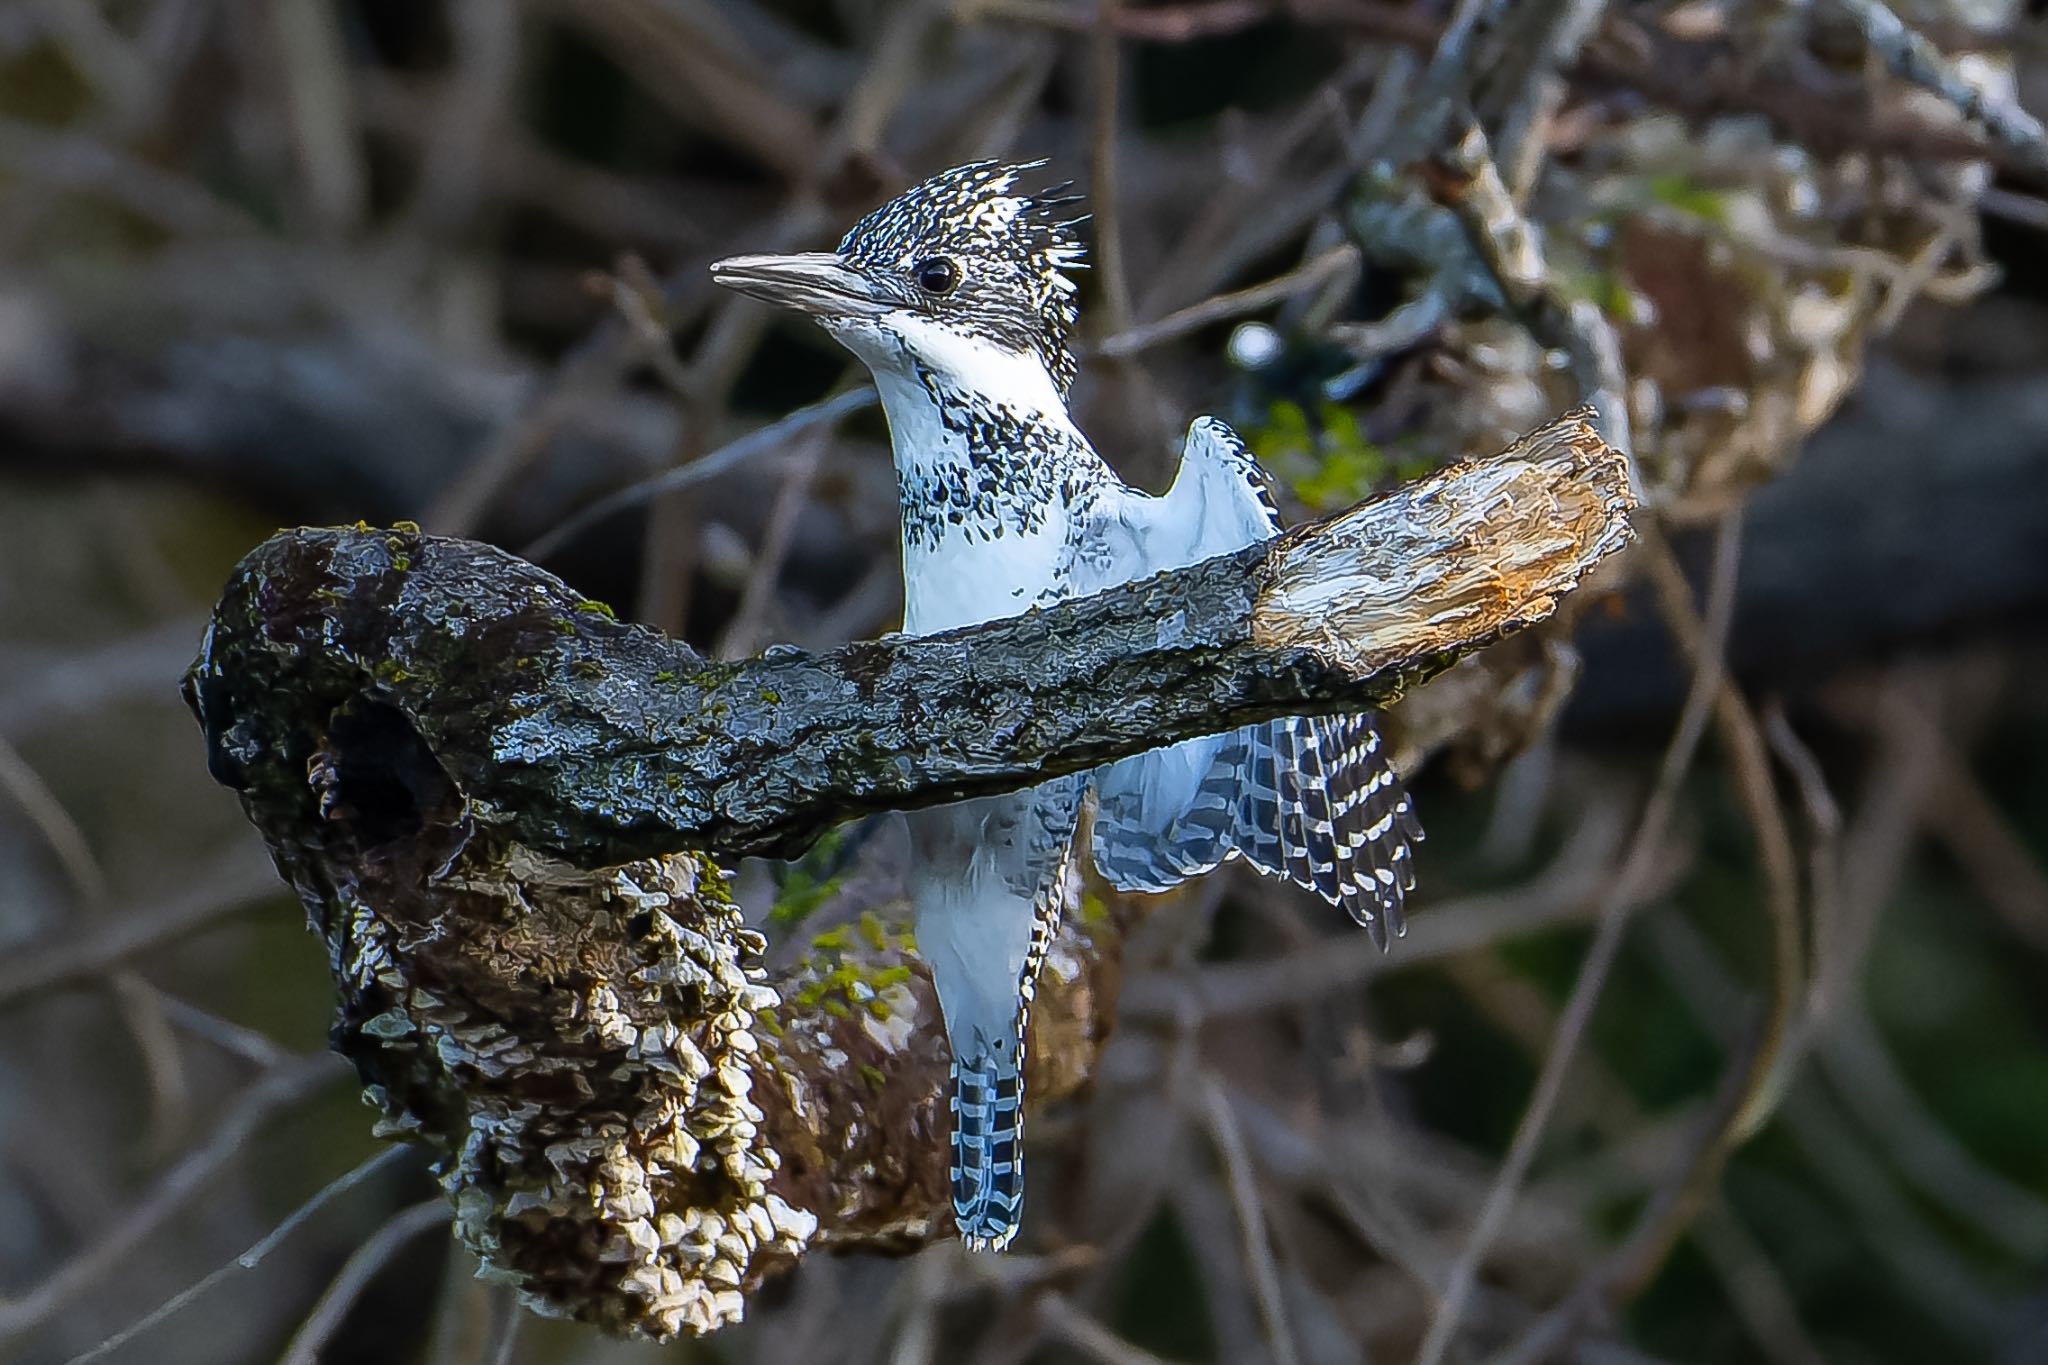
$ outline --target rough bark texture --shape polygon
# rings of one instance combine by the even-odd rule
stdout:
[[[186,687],[218,779],[236,788],[328,947],[341,998],[334,1045],[355,1062],[389,1133],[435,1150],[463,1239],[536,1308],[658,1338],[733,1322],[758,1282],[816,1246],[911,1247],[948,1232],[941,1090],[947,1054],[934,998],[906,938],[874,921],[820,938],[803,964],[771,981],[758,964],[763,945],[725,893],[714,855],[790,851],[847,816],[998,791],[1257,718],[1378,705],[1475,647],[1540,618],[1628,533],[1625,463],[1575,414],[1483,462],[1456,467],[1250,550],[1075,603],[949,635],[718,664],[578,598],[555,578],[498,550],[403,529],[288,531],[251,553],[230,582]],[[1069,1093],[1087,1074],[1114,1007],[1117,924],[1071,922],[1049,963],[1034,1019],[1032,1095],[1041,1103]]]

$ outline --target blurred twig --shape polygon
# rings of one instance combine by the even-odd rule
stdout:
[[[1692,684],[1623,863],[1601,905],[1598,926],[1558,1025],[1557,1034],[1526,1109],[1473,1230],[1447,1278],[1445,1290],[1418,1355],[1420,1365],[1437,1365],[1449,1350],[1481,1264],[1534,1159],[1574,1057],[1586,1031],[1632,915],[1633,905],[1675,806],[1679,786],[1689,769],[1721,688],[1725,642],[1733,611],[1740,521],[1729,518],[1717,539],[1705,614],[1704,647],[1695,655]]]
[[[1095,354],[1110,358],[1128,356],[1187,335],[1214,323],[1231,320],[1315,290],[1326,283],[1357,271],[1360,259],[1356,247],[1346,242],[1269,281],[1215,296],[1177,311],[1155,321],[1136,325],[1107,337],[1095,347]]]
[[[281,76],[278,85],[288,109],[288,122],[305,183],[305,203],[321,237],[339,240],[359,230],[367,208],[367,177],[360,149],[339,14],[319,0],[274,0],[268,8]]]
[[[786,560],[798,518],[803,514],[813,484],[824,457],[825,434],[812,434],[794,454],[769,513],[740,601],[715,651],[715,657],[727,660],[747,657],[765,643],[764,634],[773,628],[768,619],[773,593]]]
[[[0,1008],[45,991],[92,982],[105,973],[150,950],[207,927],[258,902],[275,899],[280,890],[274,869],[262,860],[240,851],[222,859],[216,868],[192,873],[182,894],[161,903],[123,909],[109,917],[106,924],[78,937],[15,947],[0,965]]]
[[[568,516],[520,550],[522,557],[541,561],[585,531],[613,515],[666,492],[686,488],[722,474],[754,458],[875,404],[876,396],[872,387],[854,388],[799,409],[773,423],[748,433],[690,462],[611,493]]]
[[[255,1269],[291,1235],[336,1198],[414,1156],[407,1148],[392,1146],[380,1152],[323,1186],[243,1253],[171,1297],[150,1312],[69,1361],[65,1365],[90,1365],[183,1311],[214,1288],[239,1273]]]
[[[1550,121],[1566,96],[1568,84],[1563,73],[1573,66],[1598,27],[1607,8],[1607,0],[1545,0],[1539,4],[1521,6],[1525,20],[1517,42],[1505,45],[1504,61],[1516,66],[1493,77],[1506,92],[1494,140],[1512,199],[1518,204],[1526,204],[1543,161]]]
[[[1970,875],[1981,894],[2015,937],[2048,954],[2048,876],[2026,841],[1953,748],[1943,742],[1937,754],[1937,768],[1922,805],[1922,817],[1933,834]]]
[[[1965,77],[1929,40],[1905,24],[1882,0],[1833,0],[1834,5],[1855,22],[1875,52],[1893,72],[1935,93],[2009,149],[2022,165],[2039,177],[2048,177],[2048,132],[2039,120],[2015,103],[1989,94]]]
[[[1252,1285],[1276,1365],[1294,1365],[1299,1360],[1271,1248],[1270,1235],[1244,1138],[1222,1087],[1213,1075],[1195,1078],[1200,1102],[1212,1139],[1221,1158],[1246,1255]]]
[[[1476,123],[1467,123],[1443,156],[1451,177],[1439,180],[1434,189],[1466,229],[1466,236],[1514,312],[1540,343],[1565,350],[1584,398],[1600,413],[1602,433],[1609,443],[1629,457],[1634,471],[1626,385],[1619,343],[1610,324],[1595,304],[1585,299],[1566,300],[1557,291],[1545,263],[1538,230],[1521,215],[1492,158],[1485,135]],[[1632,484],[1640,497],[1646,485],[1632,471]]]
[[[1099,0],[1090,51],[1093,107],[1090,155],[1094,240],[1093,257],[1107,331],[1114,335],[1130,330],[1133,302],[1125,267],[1125,227],[1118,157],[1118,112],[1122,58],[1116,26],[1122,0]]]
[[[129,1205],[118,1220],[101,1232],[96,1240],[26,1290],[0,1301],[0,1342],[16,1339],[60,1313],[117,1266],[226,1166],[243,1154],[247,1142],[264,1122],[344,1075],[345,1068],[327,1055],[297,1058],[257,1078],[245,1089],[204,1142],[187,1153]]]
[[[1318,994],[1350,991],[1381,975],[1420,966],[1440,958],[1482,949],[1521,933],[1532,933],[1588,913],[1607,886],[1624,831],[1625,814],[1615,803],[1592,800],[1551,866],[1526,884],[1511,891],[1433,903],[1412,922],[1395,956],[1354,935],[1260,962],[1205,965],[1189,976],[1163,972],[1136,976],[1126,985],[1121,1012],[1126,1019],[1171,1018],[1187,1007],[1212,1020],[1294,1005]],[[1636,897],[1638,903],[1661,892],[1675,875],[1681,862],[1660,846]]]
[[[109,912],[107,879],[82,830],[44,780],[13,745],[0,737],[0,789],[10,795],[51,849],[69,882],[81,922],[106,924]],[[111,971],[107,980],[120,1015],[143,1061],[151,1100],[149,1131],[152,1143],[161,1149],[173,1143],[188,1117],[190,1102],[189,1081],[181,1054],[162,1009],[145,980],[131,969]]]
[[[1773,783],[1762,732],[1740,688],[1723,676],[1717,686],[1713,711],[1745,811],[1756,839],[1772,943],[1772,996],[1760,1051],[1739,1112],[1731,1116],[1730,1141],[1746,1138],[1761,1124],[1797,1062],[1807,971],[1799,913],[1798,875],[1789,830]],[[1727,623],[1701,619],[1694,611],[1685,578],[1661,533],[1652,528],[1643,538],[1642,558],[1667,626],[1695,667],[1706,651],[1724,649]],[[1740,534],[1743,512],[1738,508],[1724,515],[1716,545],[1716,573]]]
[[[1740,691],[1716,670],[1712,704],[1759,847],[1774,945],[1772,1002],[1760,1021],[1746,1030],[1732,1048],[1717,1091],[1693,1123],[1688,1139],[1623,1241],[1501,1359],[1523,1365],[1545,1359],[1609,1299],[1628,1300],[1644,1290],[1681,1236],[1708,1203],[1711,1188],[1730,1152],[1758,1128],[1776,1104],[1799,1053],[1798,1014],[1805,975],[1799,937],[1797,884],[1789,836],[1771,781],[1761,734]],[[1716,622],[1711,604],[1704,622],[1693,613],[1688,585],[1660,535],[1646,534],[1643,556],[1667,625],[1697,669],[1725,647],[1726,620]],[[1724,517],[1715,561],[1716,584],[1740,526],[1739,512]]]
[[[1962,1346],[1983,1351],[2011,1320],[1994,1290],[1979,1279],[1964,1257],[1947,1247],[1920,1207],[1898,1190],[1891,1170],[1870,1151],[1862,1126],[1845,1121],[1825,1095],[1810,1085],[1789,1094],[1782,1112],[1786,1127],[1803,1154],[1805,1169],[1840,1200],[1856,1210],[1862,1238],[1889,1270],[1892,1284]],[[1714,949],[1681,916],[1659,916],[1647,941],[1693,1017],[1719,1038],[1727,1039],[1731,1021],[1741,1016],[1740,993]]]
[[[407,1242],[444,1224],[447,1216],[445,1204],[439,1198],[415,1204],[395,1214],[351,1254],[287,1346],[280,1365],[317,1365],[323,1351],[362,1293]]]
[[[232,239],[260,234],[263,225],[237,205],[213,194],[199,181],[158,168],[89,133],[53,130],[21,119],[0,117],[0,167],[34,187],[86,190],[106,195],[132,213],[182,236]],[[16,187],[4,206],[14,214],[33,201]]]
[[[1169,1361],[1148,1352],[1119,1337],[1074,1307],[1064,1295],[1055,1292],[1042,1295],[1037,1302],[1037,1315],[1046,1331],[1099,1365],[1173,1365]]]

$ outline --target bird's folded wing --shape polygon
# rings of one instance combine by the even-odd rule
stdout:
[[[1404,894],[1413,884],[1410,844],[1422,837],[1409,800],[1390,766],[1371,714],[1279,720],[1131,758],[1099,772],[1092,852],[1100,873],[1121,890],[1160,891],[1238,855],[1263,872],[1288,879],[1342,908],[1381,941],[1401,930]],[[1174,486],[1162,498],[1133,500],[1122,514],[1153,571],[1196,561],[1272,536],[1280,525],[1256,461],[1228,425],[1206,417],[1192,425]]]
[[[1267,875],[1285,878],[1344,910],[1379,942],[1402,931],[1405,894],[1413,885],[1411,845],[1422,837],[1411,802],[1385,758],[1383,743],[1370,714],[1287,718],[1124,760],[1099,772],[1091,850],[1100,875],[1122,890],[1158,893],[1237,856]],[[1206,758],[1192,783],[1186,770]]]

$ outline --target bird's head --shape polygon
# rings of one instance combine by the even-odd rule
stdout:
[[[880,375],[912,373],[917,367],[956,387],[986,391],[993,376],[1036,366],[1063,398],[1076,372],[1069,341],[1077,318],[1074,283],[1064,273],[1084,264],[1073,221],[1057,217],[1072,198],[1018,192],[1017,182],[1044,162],[1012,165],[983,160],[942,172],[872,211],[855,225],[833,252],[732,257],[712,265],[714,280],[728,288],[809,314]]]

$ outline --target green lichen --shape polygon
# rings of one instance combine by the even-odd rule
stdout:
[[[880,1093],[884,1090],[886,1083],[886,1074],[878,1067],[871,1063],[860,1063],[859,1072],[862,1078],[874,1092]]]
[[[1709,223],[1725,225],[1728,218],[1727,194],[1680,174],[1650,176],[1645,187],[1651,200]]]
[[[849,1018],[859,1013],[884,1022],[894,1014],[888,999],[891,989],[912,980],[912,968],[900,960],[881,963],[855,951],[863,943],[877,953],[907,953],[908,934],[890,931],[878,918],[866,914],[859,922],[839,925],[816,936],[812,942],[812,954],[805,964],[806,983],[795,993],[795,1003],[804,1008],[823,1009],[834,1017]]]
[[[812,940],[812,949],[814,953],[841,954],[852,948],[852,925],[840,925],[819,934]]]
[[[672,670],[659,670],[653,676],[653,682],[660,684],[666,684],[673,683],[677,680],[677,676]]]
[[[787,874],[769,911],[769,924],[779,928],[788,928],[799,924],[837,894],[841,888],[842,878],[835,877],[819,880],[803,869],[798,867]]]
[[[571,674],[581,679],[592,680],[603,677],[605,672],[604,666],[598,660],[585,658],[574,661],[571,666]]]
[[[732,896],[727,877],[720,865],[708,856],[700,854],[696,857],[699,865],[699,877],[695,892],[700,903],[711,906],[732,907],[736,904]]]
[[[599,615],[609,620],[617,619],[615,610],[607,604],[593,599],[586,599],[575,603],[575,611]]]
[[[1263,465],[1290,488],[1305,506],[1319,513],[1353,505],[1390,480],[1415,477],[1428,471],[1428,461],[1403,460],[1365,437],[1354,409],[1328,399],[1311,411],[1296,402],[1281,400],[1271,405],[1265,421],[1247,430],[1249,443]]]
[[[877,951],[884,951],[888,946],[887,932],[878,915],[870,910],[864,911],[859,921],[860,931],[871,947]]]

